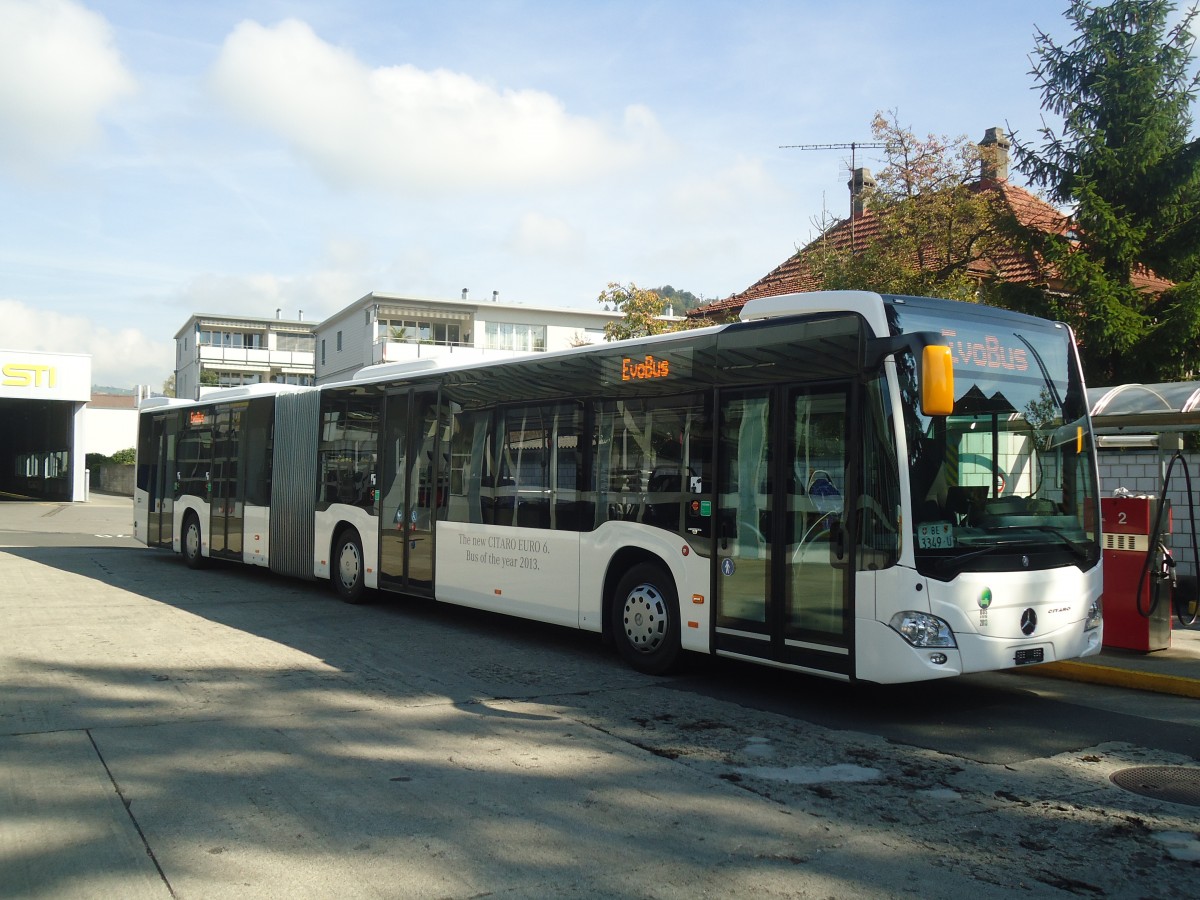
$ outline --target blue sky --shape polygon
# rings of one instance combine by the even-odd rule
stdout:
[[[848,152],[778,149],[787,144],[869,141],[873,113],[893,109],[916,133],[981,138],[988,127],[1006,125],[1032,138],[1041,114],[1028,69],[1036,25],[1066,40],[1065,2],[1014,0],[1006,4],[665,0],[661,2],[377,2],[0,0],[0,346],[92,354],[96,384],[159,387],[174,369],[174,335],[193,311],[321,320],[371,290],[437,298],[499,294],[504,301],[591,309],[607,282],[670,285],[713,299],[742,290],[810,239],[823,208],[845,215]],[[860,151],[859,165],[880,166],[870,151]]]

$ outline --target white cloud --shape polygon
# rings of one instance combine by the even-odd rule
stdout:
[[[348,51],[326,43],[304,22],[290,19],[270,28],[247,20],[227,37],[210,79],[216,94],[239,115],[278,134],[328,181],[339,186],[433,192],[446,190],[507,189],[578,182],[652,158],[666,150],[667,142],[651,111],[640,106],[626,109],[617,128],[569,114],[555,97],[537,90],[500,90],[445,68],[427,72],[408,64],[371,69]]]
[[[739,159],[723,170],[715,171],[706,177],[693,179],[677,185],[671,192],[672,209],[677,215],[689,219],[718,219],[745,211],[746,207],[778,192],[778,186],[764,169],[761,160]]]
[[[512,251],[527,256],[553,256],[574,255],[582,248],[583,236],[568,223],[562,219],[535,212],[527,212],[521,218],[507,244]]]
[[[173,346],[158,340],[152,340],[135,328],[111,329],[97,325],[85,317],[38,310],[14,300],[0,300],[0,321],[4,322],[3,344],[8,349],[62,353],[83,353],[92,355],[92,378],[94,384],[130,389],[137,384],[146,384],[157,390],[174,369]]]
[[[134,79],[125,68],[113,43],[110,26],[103,17],[69,0],[0,0],[0,163],[19,169],[32,169],[45,162],[63,159],[94,141],[99,133],[99,117],[111,104],[135,88]]]
[[[268,274],[228,275],[205,274],[192,279],[183,287],[175,304],[185,313],[176,326],[183,326],[187,314],[203,313],[271,318],[278,312],[281,318],[318,322],[366,292],[356,292],[355,276],[339,270],[324,270],[317,273],[293,277],[284,277]]]

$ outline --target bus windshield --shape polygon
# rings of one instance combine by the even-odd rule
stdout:
[[[980,316],[948,316],[948,310],[895,307],[898,324],[905,332],[934,331],[952,348],[956,398],[951,416],[924,416],[913,402],[906,424],[914,518],[912,534],[918,568],[929,577],[948,579],[959,572],[1023,568],[1036,569],[1072,564],[1089,569],[1098,559],[1098,484],[1083,381],[1066,327],[979,308]],[[910,383],[904,393],[915,397],[915,367],[905,366]]]

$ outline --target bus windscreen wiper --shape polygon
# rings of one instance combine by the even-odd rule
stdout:
[[[1051,525],[1030,523],[1026,524],[1000,525],[988,527],[990,531],[1039,531],[1051,534],[1061,539],[1072,552],[1081,559],[1090,560],[1092,556],[1089,544],[1075,540],[1061,530]],[[995,546],[1004,546],[1003,543]]]
[[[952,564],[956,564],[1003,549],[1010,549],[1015,546],[1030,542],[1023,540],[1015,540],[992,543],[967,553],[943,557],[937,560],[935,567],[940,570],[948,569]]]

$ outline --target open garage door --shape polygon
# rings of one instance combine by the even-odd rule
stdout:
[[[75,452],[74,422],[77,404],[72,401],[0,399],[0,497],[8,499],[41,500],[73,500],[74,466],[83,465],[82,451]]]

